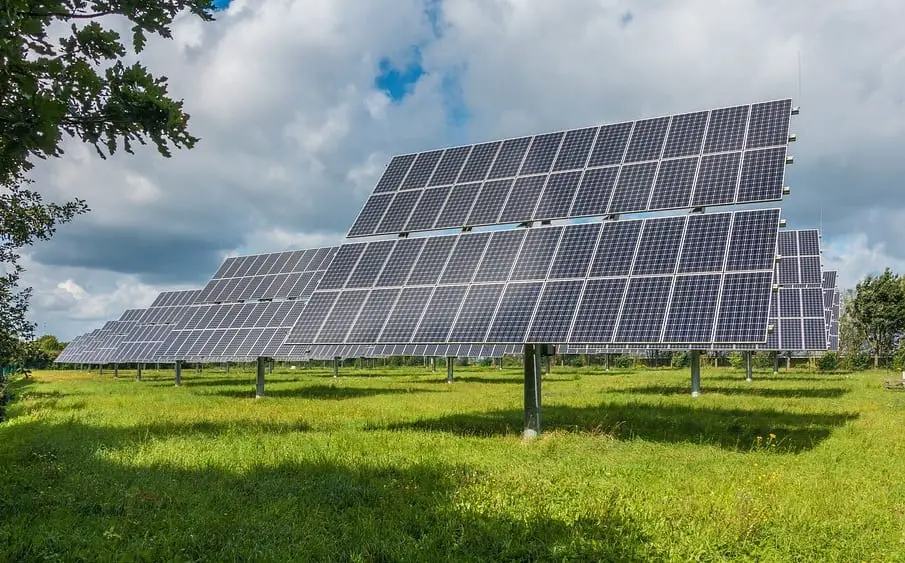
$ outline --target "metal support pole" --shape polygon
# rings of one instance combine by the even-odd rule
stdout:
[[[550,356],[546,356],[545,369],[545,374],[548,375],[551,373],[551,358]]]
[[[745,367],[746,373],[746,382],[753,382],[753,376],[752,371],[753,373],[752,362],[752,352],[747,350],[744,354]]]
[[[136,377],[137,381],[142,381],[142,370],[143,366],[140,362],[137,366],[137,372]]]
[[[119,364],[115,363],[113,365],[113,371],[114,369],[113,375],[114,379],[118,378],[118,365]]]
[[[268,373],[272,374],[274,370],[274,360],[270,360],[270,361],[268,364]]]
[[[605,355],[605,371],[607,371],[608,372],[610,368],[610,354],[608,353],[606,354]]]
[[[789,371],[791,368],[791,352],[789,352],[786,357],[786,371]]]
[[[454,367],[455,357],[447,357],[446,361],[447,365],[447,383],[449,384],[453,383],[454,375]]]
[[[339,364],[340,358],[336,356],[333,360],[333,377],[338,377],[339,369]]]
[[[182,360],[176,360],[175,365],[175,386],[180,386],[182,381]]]
[[[435,357],[430,357],[430,368],[432,372],[435,372],[436,370],[436,361]]]
[[[202,372],[202,368],[201,363],[197,363],[196,366],[196,372],[197,374],[201,374]]]
[[[779,365],[779,353],[778,351],[774,353],[773,372],[774,376],[778,375]]]
[[[698,397],[700,394],[700,351],[696,350],[692,350],[690,353],[691,375],[691,393],[692,397]]]
[[[99,375],[100,376],[104,375],[103,374],[103,366],[104,365],[100,364],[98,365]]]
[[[258,356],[257,360],[257,367],[256,394],[256,398],[261,398],[264,396],[265,378],[265,358],[259,357]]]
[[[532,439],[540,433],[541,429],[541,357],[539,347],[533,344],[525,344],[523,351],[524,395],[524,424],[523,439]]]
[[[230,371],[230,362],[228,361],[226,362],[225,371],[227,375],[228,375]]]

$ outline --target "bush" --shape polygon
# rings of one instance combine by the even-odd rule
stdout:
[[[863,351],[862,351],[845,356],[843,360],[842,365],[847,369],[855,371],[861,371],[870,369],[872,366],[872,359],[870,353]]]
[[[681,351],[672,353],[671,362],[671,366],[674,368],[685,368],[690,366],[690,353],[685,351]]]
[[[617,355],[612,360],[612,366],[619,368],[631,368],[633,365],[633,360],[631,356],[625,355]]]
[[[744,367],[744,358],[741,352],[732,351],[728,353],[727,357],[730,365],[733,368],[739,369]]]
[[[821,372],[830,372],[835,371],[838,367],[839,362],[837,352],[829,351],[820,356],[817,361],[817,369]]]
[[[773,368],[774,364],[774,357],[776,356],[776,352],[761,351],[754,354],[752,361],[754,368],[763,369]]]

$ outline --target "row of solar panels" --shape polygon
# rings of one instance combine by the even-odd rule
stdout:
[[[519,352],[520,343],[466,342],[401,342],[401,337],[394,337],[393,342],[336,342],[326,334],[340,334],[357,320],[356,335],[378,324],[389,324],[398,333],[398,318],[415,318],[398,313],[391,324],[389,315],[377,305],[403,294],[403,289],[419,290],[415,302],[408,295],[401,299],[412,310],[432,312],[417,326],[421,334],[438,334],[446,329],[445,311],[461,306],[466,310],[461,324],[471,330],[482,330],[474,317],[493,310],[502,321],[489,327],[491,332],[511,341],[525,329],[526,312],[536,310],[546,331],[542,340],[566,342],[554,333],[566,325],[564,313],[579,297],[594,306],[585,310],[596,315],[578,323],[579,332],[613,330],[601,322],[600,301],[591,297],[610,285],[628,285],[628,280],[676,284],[666,322],[667,332],[681,331],[686,335],[709,324],[693,322],[697,315],[711,307],[692,305],[702,299],[713,299],[715,285],[706,286],[715,274],[688,273],[674,276],[621,275],[597,278],[587,277],[594,262],[591,256],[596,245],[587,242],[588,236],[567,237],[568,232],[594,233],[595,238],[606,228],[596,223],[518,231],[521,249],[530,248],[531,264],[519,269],[519,260],[494,251],[484,270],[476,265],[470,277],[482,271],[490,283],[478,284],[474,293],[457,277],[447,284],[442,283],[443,268],[433,259],[435,279],[418,278],[420,285],[405,286],[419,259],[387,251],[382,269],[369,260],[373,289],[361,290],[365,276],[348,275],[345,286],[362,309],[341,319],[345,306],[330,312],[337,317],[323,337],[331,343],[286,344],[289,330],[320,330],[323,323],[304,316],[304,300],[211,304],[198,303],[200,290],[163,292],[148,309],[126,310],[120,319],[73,340],[56,361],[69,363],[166,362],[176,360],[241,360],[262,356],[292,359],[396,355],[495,355]],[[709,349],[838,349],[839,296],[834,271],[823,272],[822,289],[812,288],[809,279],[800,284],[783,285],[769,297],[770,326],[766,345],[711,342]],[[725,254],[732,231],[718,214],[681,218],[689,224],[709,226],[702,238],[722,249],[714,254]],[[638,296],[627,300],[645,320],[641,323],[626,323],[626,330],[641,334],[662,311],[666,301],[646,292],[636,292]],[[650,245],[652,251],[666,244],[666,236],[643,237],[666,219],[647,219],[638,230],[628,229],[636,246]],[[572,263],[584,264],[585,274],[570,268],[548,278],[564,241],[585,240],[584,244],[567,246]],[[787,231],[780,233],[780,240],[817,242],[817,231]],[[664,342],[649,344],[637,342],[628,349],[681,349],[689,346]],[[382,241],[409,250],[434,239]],[[571,350],[625,350],[626,345],[583,346],[574,342]],[[510,242],[500,247],[516,251],[510,231],[483,238],[488,247],[495,236]],[[778,277],[783,262],[800,259],[797,247],[785,246],[786,250],[797,254],[783,256],[773,274]],[[700,255],[693,252],[687,264],[705,264]],[[380,279],[400,280],[396,286],[382,287]],[[486,304],[488,294],[500,299],[500,306]],[[529,240],[548,241],[543,245],[525,247]],[[547,256],[547,266],[538,268],[539,257]],[[682,254],[678,247],[672,247],[680,265]],[[341,292],[335,289],[323,293],[338,297]],[[448,246],[447,263],[456,245]],[[761,263],[753,253],[745,259]],[[591,281],[598,287],[580,289]],[[549,305],[539,306],[542,294]],[[624,268],[616,273],[640,272]],[[508,278],[500,278],[500,272],[508,272]],[[513,280],[518,271],[522,281]],[[753,213],[770,214],[770,209]]]

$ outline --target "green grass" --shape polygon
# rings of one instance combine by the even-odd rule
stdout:
[[[326,370],[288,370],[268,375],[267,398],[255,401],[252,372],[184,371],[183,387],[173,387],[172,372],[146,372],[142,383],[129,373],[38,372],[32,380],[12,382],[6,422],[0,423],[0,561],[63,560],[325,560],[362,561],[495,560],[905,561],[905,394],[882,390],[884,372],[838,375],[756,373],[752,384],[739,371],[704,369],[702,397],[691,399],[687,371],[611,371],[559,368],[543,382],[544,434],[533,442],[522,442],[522,375],[515,370],[459,368],[454,385],[445,384],[445,370],[407,369],[362,371],[346,368],[336,380]]]

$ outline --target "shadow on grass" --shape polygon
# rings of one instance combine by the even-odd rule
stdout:
[[[765,440],[771,434],[775,435],[776,451],[784,453],[797,453],[811,449],[830,436],[832,430],[859,416],[854,413],[836,414],[824,413],[802,414],[769,409],[753,410],[709,408],[674,405],[654,405],[642,403],[605,403],[592,407],[545,406],[542,411],[542,427],[544,431],[591,432],[608,434],[618,439],[636,439],[666,443],[693,443],[711,445],[734,451],[747,451],[757,448],[758,436]],[[380,426],[369,426],[370,430],[382,429],[445,432],[466,436],[480,436],[487,437],[520,434],[523,428],[523,410],[502,410],[482,413],[449,415],[444,417]]]
[[[265,384],[265,397],[276,398],[290,398],[336,400],[353,399],[383,395],[437,392],[421,389],[399,388],[380,388],[348,387],[321,385],[298,387],[288,389],[268,388]],[[211,393],[217,395],[238,398],[253,398],[256,390],[252,387],[246,390],[222,390]]]
[[[479,490],[486,477],[468,466],[421,463],[396,467],[361,461],[351,465],[329,459],[265,464],[242,458],[239,470],[227,470],[208,462],[195,469],[180,465],[116,462],[108,454],[131,446],[142,437],[142,428],[102,428],[73,423],[52,425],[40,421],[0,427],[0,455],[10,461],[0,482],[0,536],[7,539],[2,557],[12,561],[78,557],[90,560],[288,560],[300,558],[316,561],[497,560],[530,561],[565,560],[642,561],[663,559],[630,514],[626,501],[614,492],[603,510],[564,520],[542,511],[525,512],[517,506],[484,506]],[[543,491],[534,499],[521,499],[522,504],[542,502]],[[193,454],[190,449],[181,454],[191,467]],[[168,434],[172,430],[163,425],[153,429]]]
[[[754,382],[760,381],[775,382],[791,381],[810,382],[817,382],[838,381],[842,379],[842,374],[830,374],[809,376],[807,375],[785,375],[781,373],[775,376],[771,373],[762,373],[754,372],[753,376]],[[743,371],[736,375],[716,375],[702,374],[702,382],[711,381],[745,381],[745,376]]]
[[[757,387],[755,382],[749,384],[743,382],[744,386],[733,387],[706,385],[706,381],[702,388],[702,393],[729,395],[766,397],[771,398],[838,398],[850,392],[848,388],[836,387],[773,388]],[[690,385],[652,385],[648,386],[618,390],[618,393],[648,395],[690,395]]]
[[[504,384],[513,385],[523,385],[524,381],[523,376],[513,376],[473,375],[454,375],[454,383]],[[582,377],[578,374],[554,374],[543,376],[543,382],[571,381],[575,381]],[[421,382],[428,383],[446,383],[445,372],[436,379],[427,380]]]

